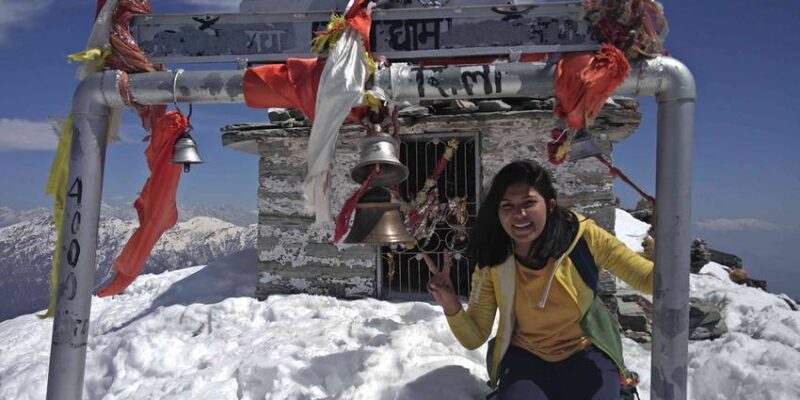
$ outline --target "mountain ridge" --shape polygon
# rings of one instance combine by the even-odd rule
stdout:
[[[5,293],[8,300],[0,304],[0,321],[19,315],[33,312],[46,308],[49,297],[49,277],[56,236],[49,210],[37,209],[30,213],[14,214],[32,216],[31,219],[0,228],[0,274],[5,277],[0,282],[0,292]],[[255,248],[257,233],[256,225],[242,226],[214,217],[194,216],[178,223],[164,234],[154,247],[143,268],[142,273],[159,273],[207,263],[213,260],[247,248]],[[98,234],[96,282],[110,270],[116,256],[139,225],[138,220],[117,218],[110,206],[101,215]]]

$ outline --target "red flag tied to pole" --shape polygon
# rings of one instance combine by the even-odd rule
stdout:
[[[178,111],[171,111],[160,117],[155,123],[149,145],[145,152],[151,175],[146,182],[140,195],[134,204],[137,211],[140,226],[133,234],[114,263],[113,268],[115,275],[113,281],[97,292],[102,297],[118,294],[135,280],[155,244],[164,232],[175,225],[177,218],[176,196],[178,183],[182,172],[182,166],[171,162],[175,142],[181,134],[187,131],[190,127],[188,119]]]

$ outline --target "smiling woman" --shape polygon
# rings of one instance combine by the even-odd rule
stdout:
[[[592,221],[557,204],[557,196],[550,173],[532,161],[518,161],[507,165],[497,174],[481,206],[467,252],[470,260],[476,260],[468,309],[464,311],[454,292],[449,276],[450,263],[447,255],[440,271],[431,258],[423,255],[432,273],[428,289],[442,307],[454,336],[466,349],[478,348],[489,338],[498,309],[500,317],[496,338],[491,340],[486,354],[491,386],[500,386],[495,394],[500,399],[521,399],[550,400],[561,399],[618,398],[620,391],[620,376],[631,377],[624,366],[618,323],[596,295],[598,274],[603,269],[607,269],[638,290],[653,292],[653,264],[632,251]]]
[[[489,233],[489,237],[498,238],[491,243],[480,243],[473,239],[467,252],[470,259],[476,260],[479,265],[496,265],[503,261],[510,245],[514,249],[514,253],[521,262],[540,262],[560,256],[571,243],[577,229],[577,222],[574,213],[557,205],[557,196],[550,174],[542,167],[531,162],[518,161],[507,165],[497,174],[478,214],[476,225],[484,234]]]

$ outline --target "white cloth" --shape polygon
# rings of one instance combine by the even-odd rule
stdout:
[[[332,221],[330,206],[330,182],[325,186],[330,174],[334,160],[336,143],[340,127],[352,108],[360,102],[364,91],[364,86],[369,74],[364,45],[359,34],[352,27],[347,27],[326,61],[319,83],[315,107],[315,119],[313,123],[308,144],[308,169],[304,189],[307,208],[315,214],[317,223]]]

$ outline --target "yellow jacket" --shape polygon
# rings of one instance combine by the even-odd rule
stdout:
[[[585,239],[599,271],[606,269],[639,291],[651,293],[653,289],[653,263],[629,249],[615,237],[585,217],[578,215],[579,225],[578,233],[566,252],[557,260],[549,260],[556,263],[540,302],[544,303],[549,292],[549,284],[560,284],[577,304],[587,323],[580,325],[595,346],[606,352],[620,367],[624,368],[620,345],[614,345],[613,340],[619,342],[619,335],[616,324],[612,327],[602,321],[597,324],[596,309],[600,303],[591,288],[587,286],[568,256],[581,237]],[[467,309],[447,318],[451,330],[459,342],[468,349],[478,348],[489,339],[497,310],[500,316],[493,354],[487,354],[491,361],[489,366],[490,385],[494,386],[497,381],[499,364],[509,346],[515,323],[513,308],[516,283],[516,264],[512,253],[502,264],[486,268],[477,268],[473,274],[470,299]]]

